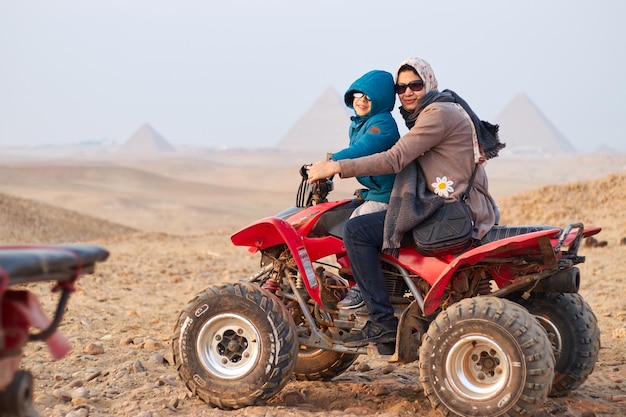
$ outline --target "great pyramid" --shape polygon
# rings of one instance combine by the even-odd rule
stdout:
[[[548,156],[573,154],[577,152],[571,144],[532,102],[526,94],[520,93],[510,102],[495,120],[500,126],[500,139],[507,144],[500,155],[521,156]],[[316,152],[324,154],[342,149],[348,144],[348,128],[352,111],[345,106],[342,96],[330,86],[319,97],[309,109],[294,125],[277,144],[275,148],[295,152]]]
[[[520,93],[510,102],[495,120],[500,126],[499,135],[501,140],[506,144],[506,148],[502,151],[502,155],[518,155],[541,156],[560,155],[577,153],[575,148],[571,144],[543,114],[525,93]]]
[[[319,152],[323,154],[340,150],[349,144],[348,131],[352,111],[345,106],[342,96],[332,87],[328,87],[318,98],[306,113],[302,116],[276,145],[277,149],[290,151]]]
[[[173,152],[176,150],[169,142],[150,125],[146,123],[139,128],[119,149],[118,152],[138,154],[152,153]]]

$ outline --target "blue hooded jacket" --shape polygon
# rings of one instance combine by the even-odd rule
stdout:
[[[396,123],[391,113],[395,104],[395,97],[393,76],[388,71],[374,70],[367,73],[352,83],[344,95],[344,101],[349,108],[353,109],[353,100],[352,93],[361,92],[367,95],[371,100],[371,110],[367,115],[363,116],[356,115],[351,117],[352,121],[349,128],[349,147],[335,153],[331,156],[331,160],[352,159],[385,151],[397,142],[400,136]],[[365,200],[372,200],[388,204],[395,177],[395,173],[386,175],[366,176],[357,177],[358,182],[370,190],[364,194]]]

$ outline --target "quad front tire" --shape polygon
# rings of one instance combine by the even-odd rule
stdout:
[[[197,295],[181,313],[175,327],[172,343],[175,364],[181,378],[189,389],[206,402],[223,409],[234,409],[261,403],[276,394],[288,382],[295,365],[299,346],[294,322],[288,311],[276,296],[252,284],[238,283],[209,288]]]
[[[445,415],[492,417],[501,416],[532,416],[543,404],[549,392],[554,373],[554,358],[547,334],[532,314],[519,305],[508,300],[495,297],[477,297],[460,301],[440,313],[430,325],[419,350],[420,377],[425,393],[433,406]]]
[[[29,371],[19,370],[14,373],[12,382],[4,390],[0,392],[0,417],[39,417],[39,413],[36,410],[33,403],[33,376]]]

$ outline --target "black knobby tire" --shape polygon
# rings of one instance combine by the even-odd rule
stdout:
[[[555,375],[550,396],[557,397],[566,395],[580,386],[592,372],[598,359],[600,347],[600,330],[595,316],[591,308],[580,294],[570,293],[547,293],[543,294],[534,294],[527,300],[521,299],[517,301],[538,318],[540,323],[547,331],[555,353]]]
[[[209,288],[197,295],[181,313],[175,327],[172,343],[174,361],[180,376],[188,388],[206,402],[222,409],[234,409],[261,403],[280,391],[289,380],[296,362],[298,343],[295,324],[288,311],[276,296],[252,284],[238,283]]]
[[[532,314],[516,303],[495,297],[476,297],[458,302],[439,314],[430,325],[419,351],[420,377],[425,393],[432,405],[446,416],[451,415],[490,417],[501,416],[529,416],[541,408],[547,397],[554,374],[554,359],[547,334]]]
[[[14,373],[11,383],[0,393],[0,416],[5,417],[39,417],[39,413],[36,410],[33,403],[33,376],[29,371],[19,370]]]
[[[359,355],[332,351],[300,345],[297,360],[294,370],[294,375],[297,380],[304,381],[329,381],[336,376],[341,374],[352,365]],[[298,305],[294,303],[289,303],[288,308],[297,326],[304,328],[309,328],[312,323],[309,323]],[[316,310],[311,312],[314,316],[321,313]],[[338,302],[344,294],[340,297],[336,297]]]
[[[297,380],[320,381],[328,381],[341,374],[352,365],[359,355],[338,352],[327,350],[301,347],[298,356],[297,362],[294,370],[294,374]]]

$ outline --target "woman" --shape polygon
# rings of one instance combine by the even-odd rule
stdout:
[[[396,74],[395,89],[402,105],[400,111],[409,130],[394,146],[387,151],[365,157],[335,161],[324,161],[313,164],[309,171],[309,181],[315,181],[338,174],[343,178],[365,175],[375,175],[399,172],[393,188],[402,187],[402,170],[413,168],[412,162],[417,161],[427,185],[427,190],[445,199],[458,200],[467,187],[472,172],[476,167],[476,174],[472,188],[466,201],[474,221],[473,239],[481,239],[499,219],[499,211],[495,202],[489,193],[486,173],[481,163],[497,154],[504,145],[486,131],[480,121],[463,100],[450,91],[439,92],[437,80],[428,62],[419,58],[410,58],[402,62]],[[394,343],[398,323],[386,289],[378,254],[383,248],[383,236],[392,236],[394,231],[384,230],[395,227],[392,221],[385,225],[386,212],[379,212],[350,219],[345,225],[344,240],[354,276],[369,312],[369,319],[360,333],[352,335],[343,342],[348,347],[364,346],[370,343]],[[385,247],[393,249],[393,242],[386,238]]]

